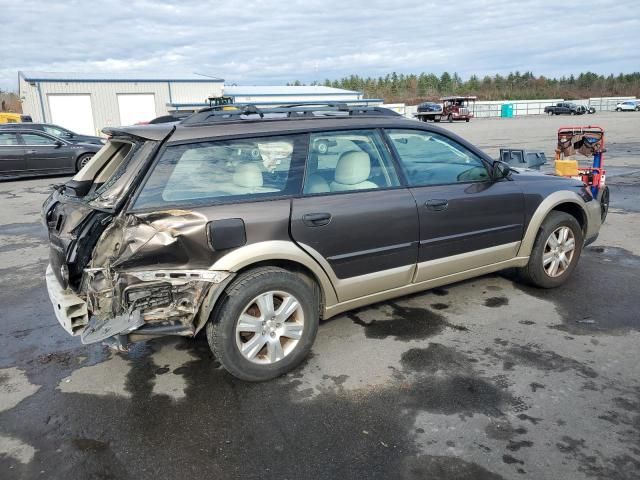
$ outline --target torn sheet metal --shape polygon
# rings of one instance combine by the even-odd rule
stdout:
[[[82,333],[81,340],[83,344],[89,344],[99,342],[115,335],[128,333],[135,330],[145,324],[139,310],[134,310],[133,312],[120,315],[110,318],[103,319],[95,316],[90,319],[89,323]]]

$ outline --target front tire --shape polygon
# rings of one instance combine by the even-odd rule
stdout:
[[[520,276],[526,283],[542,288],[555,288],[565,283],[571,275],[577,264],[583,245],[583,232],[576,218],[566,212],[552,211],[543,222],[536,238],[527,266],[519,269]]]
[[[207,337],[209,345],[216,358],[229,373],[243,380],[256,382],[269,380],[289,372],[301,363],[310,351],[316,336],[319,322],[319,304],[317,287],[313,281],[305,277],[277,267],[261,267],[241,274],[229,285],[220,304],[213,311],[207,326]]]
[[[605,186],[599,194],[599,199],[601,211],[601,221],[603,224],[606,219],[608,212],[610,200],[610,194],[609,187]]]

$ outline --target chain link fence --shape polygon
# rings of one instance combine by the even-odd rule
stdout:
[[[552,106],[565,101],[564,99],[543,99],[545,100],[501,101],[478,101],[470,105],[471,110],[476,118],[496,118],[502,116],[502,105],[509,104],[513,106],[513,116],[534,115],[540,115],[545,113],[544,108],[548,106]],[[595,108],[596,112],[601,111],[615,111],[616,105],[622,101],[635,99],[635,97],[599,97],[581,100],[571,100],[570,102],[590,108]],[[387,106],[409,118],[414,118],[414,115],[417,111],[417,106],[410,106],[402,104],[383,105]]]

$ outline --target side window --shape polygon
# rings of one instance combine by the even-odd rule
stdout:
[[[413,130],[388,130],[387,132],[392,141],[399,156],[408,182],[410,186],[420,186],[487,181],[490,177],[485,164],[478,156],[461,145],[445,136],[436,133]]]
[[[311,134],[303,192],[305,194],[315,194],[385,188],[399,185],[398,178],[383,142],[378,132],[374,130],[354,130]]]
[[[179,203],[205,203],[272,198],[299,192],[299,177],[297,164],[303,163],[294,159],[294,152],[299,151],[304,144],[304,136],[283,136],[194,143],[168,147],[154,166],[152,172],[135,203],[134,208],[160,207]]]
[[[55,140],[49,137],[42,135],[27,133],[21,133],[22,138],[25,145],[51,145],[55,144]]]
[[[57,137],[61,137],[65,136],[65,132],[58,128],[49,126],[44,126],[44,130],[51,135],[53,135]]]
[[[11,145],[9,146],[17,145],[19,144],[16,133],[0,133],[0,145]]]

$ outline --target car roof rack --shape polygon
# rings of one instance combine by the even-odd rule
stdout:
[[[239,106],[229,105],[222,105],[203,108],[182,120],[181,125],[199,125],[220,122],[228,122],[254,120],[273,119],[318,118],[325,118],[331,116],[353,116],[362,115],[385,116],[401,116],[400,114],[384,107],[372,106],[355,106],[344,103],[319,103],[315,104],[289,104],[276,107],[260,108],[253,104]]]

